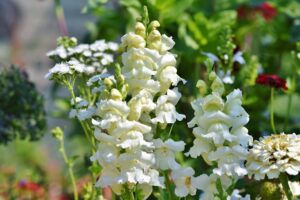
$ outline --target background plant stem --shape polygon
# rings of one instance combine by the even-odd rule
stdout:
[[[288,178],[287,174],[283,173],[281,173],[279,177],[281,183],[283,187],[283,188],[288,200],[292,200],[293,199],[293,195],[289,187],[288,182]]]
[[[74,199],[74,200],[78,200],[78,193],[77,189],[75,176],[73,170],[73,166],[72,162],[68,159],[65,149],[64,144],[64,135],[62,135],[62,139],[60,141],[60,151],[62,155],[64,160],[68,167],[68,171],[71,181],[73,189]]]
[[[274,88],[271,88],[270,107],[270,122],[272,130],[274,134],[277,134],[276,127],[275,129],[274,116],[274,110],[273,106],[274,102]]]
[[[292,101],[292,94],[289,94],[288,97],[288,102],[286,116],[284,124],[284,130],[286,131],[288,123],[290,116],[291,107]]]
[[[58,23],[59,29],[61,36],[67,36],[68,34],[67,26],[66,24],[64,12],[62,5],[61,7],[61,2],[60,0],[56,0],[54,1],[55,5],[55,13]]]

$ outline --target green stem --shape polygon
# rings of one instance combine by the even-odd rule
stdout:
[[[87,139],[88,139],[89,142],[92,146],[92,152],[94,153],[96,149],[95,141],[94,140],[93,136],[91,137],[89,133],[91,132],[90,128],[89,127],[85,122],[81,121],[79,121],[81,126],[82,127]],[[71,82],[65,80],[64,83],[66,86],[68,90],[71,94],[72,98],[73,99],[76,111],[77,112],[78,112],[78,108],[76,104],[76,98],[73,87],[75,82],[75,80],[71,81],[73,83],[69,83]]]
[[[81,127],[82,127],[86,137],[89,142],[92,146],[92,153],[93,155],[96,151],[96,145],[95,140],[92,134],[91,136],[90,134],[92,131],[86,122],[80,121],[79,120]],[[71,95],[73,99],[76,111],[77,112],[78,112],[78,108],[76,104],[76,98],[73,87],[74,87],[75,82],[75,78],[71,83],[68,81],[64,81],[65,84],[67,88],[71,94]],[[95,187],[92,187],[92,197],[95,197],[96,193]],[[96,178],[94,174],[92,172],[91,176],[92,175],[93,182],[96,182]]]
[[[124,191],[121,195],[121,199],[124,200],[135,200],[135,197],[132,189],[129,189],[127,185],[125,185]]]
[[[169,171],[164,171],[164,177],[166,188],[168,192],[168,194],[169,200],[173,200],[177,199],[174,195],[173,193],[171,184],[169,176]]]
[[[292,200],[293,199],[293,195],[289,187],[288,182],[288,178],[287,174],[283,173],[281,173],[279,177],[281,183],[283,187],[283,189],[285,193],[288,200]]]
[[[220,200],[226,200],[228,195],[227,194],[225,190],[224,192],[222,185],[221,180],[222,179],[218,178],[216,184],[216,186],[218,193],[217,197],[218,196]]]
[[[276,127],[275,129],[274,116],[274,110],[273,106],[274,102],[274,88],[271,88],[271,92],[270,103],[270,122],[272,130],[274,134],[277,134]]]
[[[284,124],[284,129],[286,132],[286,130],[290,116],[291,107],[292,101],[292,96],[290,93],[288,96],[288,102],[286,116]]]
[[[60,141],[60,151],[63,157],[64,161],[67,165],[68,167],[68,171],[71,181],[73,189],[74,195],[74,200],[78,200],[78,193],[76,185],[76,181],[73,170],[73,164],[68,158],[65,150],[64,143],[64,135],[62,135],[62,139]]]

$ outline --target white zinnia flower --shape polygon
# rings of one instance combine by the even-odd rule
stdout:
[[[290,175],[297,175],[300,170],[300,136],[295,134],[286,134],[282,133],[278,135],[273,135],[262,138],[258,141],[255,141],[253,147],[250,151],[247,161],[246,165],[250,176],[254,175],[254,178],[257,180],[264,179],[265,175],[270,179],[278,178],[281,173],[286,173]]]

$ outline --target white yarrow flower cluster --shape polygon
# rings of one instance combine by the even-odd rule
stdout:
[[[299,174],[300,170],[300,136],[295,134],[288,134],[280,133],[282,134],[268,136],[260,139],[259,141],[255,141],[252,149],[250,150],[246,165],[248,170],[249,176],[254,176],[254,179],[259,180],[264,179],[266,175],[270,179],[278,178],[281,173],[286,173],[290,175],[295,175]]]
[[[59,45],[56,49],[51,51],[47,53],[47,56],[54,60],[57,64],[52,68],[49,71],[46,75],[46,78],[51,79],[54,75],[72,74],[76,73],[81,74],[85,74],[89,75],[101,72],[105,70],[105,66],[112,64],[114,62],[113,53],[117,51],[118,47],[117,43],[111,42],[106,42],[103,40],[99,40],[91,44],[80,44],[76,46],[77,41],[76,38],[68,38],[70,45]]]
[[[211,81],[211,94],[206,95],[207,85],[202,81],[198,82],[199,89],[202,96],[193,102],[192,106],[195,111],[195,116],[188,124],[189,127],[193,127],[193,133],[195,136],[194,144],[186,155],[196,158],[201,155],[208,165],[218,164],[215,169],[214,167],[212,176],[216,179],[216,177],[229,177],[234,180],[247,174],[247,171],[244,164],[248,154],[248,145],[252,142],[252,137],[248,135],[248,131],[244,126],[249,120],[249,116],[243,108],[242,105],[242,95],[241,91],[237,89],[227,95],[225,102],[222,97],[224,90],[224,85],[220,78],[212,71],[209,76],[209,80]],[[215,190],[200,189],[205,193],[202,195],[203,199],[208,199],[214,195]]]

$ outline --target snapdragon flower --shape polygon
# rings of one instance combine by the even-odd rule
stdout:
[[[262,138],[258,141],[255,141],[253,147],[250,151],[248,156],[246,165],[249,173],[249,177],[254,176],[254,179],[259,180],[264,179],[266,175],[270,179],[278,178],[281,173],[286,173],[290,175],[295,175],[299,174],[300,170],[300,136],[295,134],[286,134],[282,133],[278,135],[273,135]]]
[[[217,167],[212,171],[217,175],[222,176],[224,175],[236,178],[246,175],[247,171],[244,165],[244,161],[246,160],[248,154],[247,145],[252,142],[252,137],[248,135],[248,130],[243,126],[250,120],[248,115],[241,105],[242,94],[240,90],[237,89],[227,95],[227,99],[225,102],[222,98],[222,94],[224,93],[224,86],[220,78],[213,72],[210,73],[209,78],[212,83],[211,86],[212,93],[208,95],[200,97],[192,103],[192,106],[195,111],[195,116],[188,124],[189,127],[194,127],[193,132],[195,136],[194,144],[193,146],[186,155],[190,155],[191,157],[195,158],[201,155],[208,164],[211,165],[217,162]],[[200,86],[206,87],[205,83],[201,82]]]
[[[148,38],[145,38],[146,27],[142,23],[138,22],[135,28],[135,32],[131,32],[123,36],[121,40],[122,42],[121,47],[127,50],[122,54],[123,72],[125,79],[129,86],[129,93],[134,98],[130,104],[135,106],[137,112],[130,115],[134,118],[139,119],[143,110],[147,114],[155,110],[156,117],[155,117],[150,121],[155,124],[160,123],[164,128],[167,124],[171,124],[178,120],[182,120],[185,116],[177,113],[175,107],[181,95],[175,87],[173,90],[168,89],[172,86],[176,86],[180,80],[186,82],[177,75],[176,62],[176,55],[169,52],[169,51],[175,44],[171,37],[167,37],[166,35],[161,35],[159,31],[156,29],[160,24],[156,21],[152,21],[149,26],[153,28],[148,34]],[[162,95],[154,103],[154,96],[158,94]]]
[[[196,194],[197,189],[200,189],[200,185],[201,178],[193,176],[195,172],[191,167],[187,167],[185,168],[181,168],[172,171],[172,178],[176,186],[175,190],[175,194],[179,197],[185,197],[189,194],[193,196]]]
[[[215,174],[207,175],[206,174],[202,174],[197,178],[198,182],[198,187],[202,192],[199,199],[202,200],[209,200],[216,199],[217,194],[218,196],[217,181],[219,180],[221,183],[222,189],[225,190],[232,184],[231,179],[227,176],[221,176],[221,177]]]
[[[156,166],[160,169],[164,170],[171,169],[178,169],[180,168],[180,164],[178,164],[175,158],[175,153],[178,152],[182,152],[184,149],[185,143],[182,141],[175,141],[171,139],[169,139],[163,142],[161,139],[155,139],[153,141],[155,148],[156,162]]]

